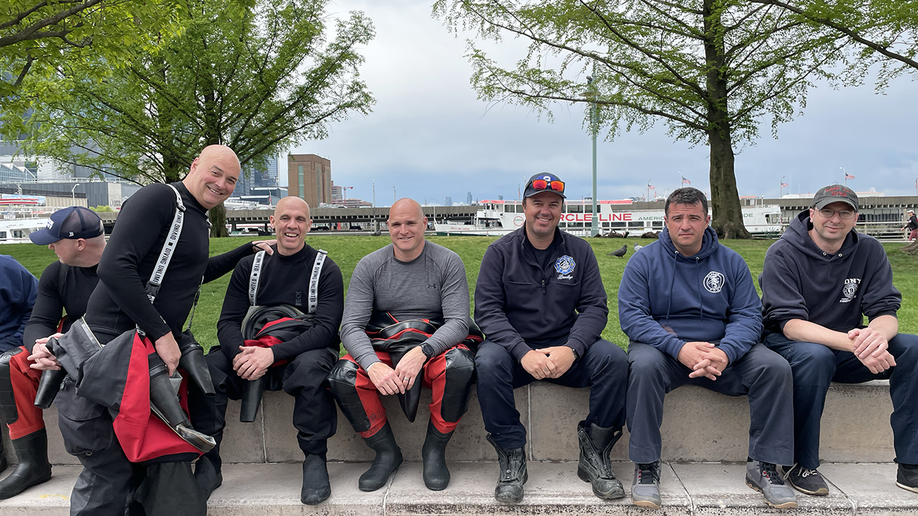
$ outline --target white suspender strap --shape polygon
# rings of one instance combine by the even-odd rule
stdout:
[[[153,272],[146,286],[148,297],[152,304],[160,288],[163,279],[176,247],[182,231],[185,207],[182,201],[179,191],[173,185],[168,185],[174,192],[176,197],[177,207],[173,222],[166,239]]]
[[[309,288],[308,307],[307,313],[312,314],[316,312],[318,297],[318,287],[319,279],[324,262],[328,252],[319,249],[314,262]]]
[[[248,298],[251,306],[256,306],[256,295],[264,259],[266,252],[262,250],[256,253],[250,274],[249,285]]]
[[[323,267],[327,252],[323,250],[318,250],[314,263],[310,280],[307,313],[315,313],[317,307],[319,278]],[[266,251],[259,251],[255,256],[249,280],[249,285],[248,298],[251,306],[257,306],[256,297],[260,276],[263,269],[263,262]]]

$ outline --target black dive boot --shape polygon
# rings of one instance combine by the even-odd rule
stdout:
[[[591,423],[589,429],[584,427],[585,420],[578,423],[578,437],[580,450],[578,470],[578,476],[581,480],[591,483],[593,492],[600,499],[615,499],[624,497],[625,493],[622,483],[616,479],[612,471],[609,455],[613,445],[623,436],[620,428],[603,428]]]
[[[168,368],[159,356],[152,352],[149,356],[150,384],[150,399],[152,411],[184,440],[202,452],[206,452],[212,449],[216,444],[215,440],[211,437],[194,430],[188,417],[182,409],[168,376]]]
[[[201,345],[197,343],[190,331],[184,331],[177,342],[181,355],[178,367],[185,371],[191,381],[199,388],[201,392],[208,396],[213,396],[215,393],[213,382],[207,365],[205,359],[204,351]]]
[[[242,388],[240,415],[240,422],[254,422],[264,393],[268,385],[269,379],[267,374],[255,380],[244,381]]]
[[[377,453],[370,467],[359,479],[358,487],[362,491],[374,491],[384,486],[393,472],[399,467],[403,460],[402,453],[396,442],[388,421],[375,435],[364,438],[367,445]]]
[[[307,454],[303,464],[303,482],[301,492],[301,503],[308,505],[316,505],[324,501],[329,497],[331,493],[325,454]]]
[[[15,470],[5,479],[0,484],[0,499],[6,499],[16,495],[28,488],[48,481],[51,477],[51,467],[48,458],[47,434],[45,428],[17,439],[12,440],[12,444],[18,458],[19,463]]]
[[[487,439],[497,451],[500,469],[499,479],[495,491],[495,499],[502,503],[518,503],[522,501],[524,496],[523,486],[528,479],[528,472],[524,448],[518,448],[507,450],[498,445],[488,433]]]
[[[41,374],[34,402],[35,406],[44,410],[50,408],[60,389],[63,382],[68,373],[63,369],[57,370],[44,370]]]
[[[445,449],[454,432],[450,432],[446,434],[441,433],[437,430],[432,421],[429,421],[426,438],[422,449],[423,479],[426,487],[431,490],[436,491],[445,489],[448,485],[450,480],[450,474],[446,464],[445,455]]]

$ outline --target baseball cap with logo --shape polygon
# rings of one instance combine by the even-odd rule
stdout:
[[[854,191],[842,185],[835,184],[821,188],[815,195],[813,201],[814,208],[818,210],[823,208],[829,204],[836,202],[843,202],[849,205],[856,211],[858,210],[858,196]]]
[[[99,216],[93,211],[83,207],[76,206],[62,209],[55,212],[51,215],[47,227],[29,234],[29,238],[34,244],[47,245],[65,239],[93,238],[102,235],[104,231],[103,224]]]
[[[524,199],[528,198],[540,193],[547,191],[557,194],[563,199],[566,198],[564,194],[565,188],[565,183],[556,176],[546,172],[542,172],[531,177],[527,183],[523,196]]]

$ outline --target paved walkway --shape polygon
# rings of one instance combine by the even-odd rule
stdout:
[[[896,464],[825,464],[819,469],[831,483],[829,497],[798,495],[799,507],[796,511],[781,511],[768,508],[760,494],[744,485],[744,464],[664,464],[661,491],[664,507],[660,512],[633,506],[628,498],[612,502],[602,502],[593,496],[588,485],[576,477],[576,463],[530,463],[525,502],[517,506],[499,505],[492,497],[497,476],[496,463],[451,463],[452,481],[446,490],[439,492],[428,491],[422,484],[420,463],[404,463],[387,487],[370,494],[357,490],[357,478],[367,467],[367,463],[331,463],[329,468],[333,492],[329,500],[316,507],[303,506],[299,501],[301,464],[225,465],[224,485],[211,496],[209,516],[365,515],[369,516],[420,515],[590,515],[594,514],[649,515],[746,515],[768,513],[835,515],[899,515],[918,514],[918,495],[895,487]],[[16,497],[0,502],[0,515],[68,515],[68,496],[79,471],[77,466],[55,466],[53,479]],[[615,464],[615,472],[629,490],[633,466],[624,462]]]

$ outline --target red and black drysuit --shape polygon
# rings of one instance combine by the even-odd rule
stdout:
[[[474,378],[474,351],[483,338],[476,325],[471,322],[468,336],[460,343],[429,359],[422,368],[419,380],[404,394],[398,394],[399,402],[409,421],[413,422],[417,412],[422,384],[432,390],[432,398],[429,407],[432,423],[441,434],[448,434],[454,431],[467,408]],[[343,412],[358,433],[365,438],[375,435],[387,423],[386,411],[381,402],[378,391],[365,370],[348,354],[339,361],[328,378],[332,391]],[[374,311],[366,328],[366,332],[380,361],[393,369],[405,353],[427,341],[443,323],[443,319],[411,319],[399,321],[388,312]]]
[[[30,368],[30,363],[27,359],[36,340],[67,330],[71,322],[83,316],[90,295],[98,281],[95,267],[73,267],[56,261],[49,265],[41,275],[35,304],[23,334],[23,345],[0,355],[0,401],[11,439],[19,439],[43,430],[45,426],[42,416],[42,410],[34,405],[35,397],[42,371]],[[67,315],[62,321],[62,314]]]
[[[230,252],[209,258],[209,225],[206,211],[181,182],[171,183],[178,191],[186,208],[182,231],[161,286],[152,305],[147,296],[146,285],[156,265],[177,209],[176,193],[165,184],[148,185],[137,192],[124,204],[98,267],[99,282],[88,302],[85,319],[98,341],[104,344],[138,325],[151,343],[170,332],[179,339],[199,285],[217,278],[230,271],[241,258],[254,252],[250,242]],[[132,464],[125,454],[113,428],[114,415],[108,409],[79,395],[66,384],[57,397],[62,435],[68,452],[78,457],[84,467],[71,495],[71,516],[124,516],[126,507],[136,498],[142,499],[146,510],[167,512],[174,509],[174,514],[204,514],[206,510],[192,480],[189,461],[196,453],[162,459],[181,461],[156,464],[151,472],[146,465]],[[149,396],[148,384],[139,386],[129,378],[149,378],[149,372],[126,368],[134,374],[119,378],[112,374],[96,375],[88,379],[99,392],[106,388],[95,382],[112,381],[112,392],[121,392],[125,398]],[[136,352],[146,358],[146,346],[138,346]],[[135,364],[142,369],[146,361],[136,360]],[[151,474],[169,469],[169,474]]]
[[[305,455],[314,454],[326,458],[327,439],[335,434],[337,417],[333,399],[328,392],[326,379],[338,356],[339,343],[338,332],[343,310],[344,298],[343,280],[339,267],[329,258],[325,257],[319,277],[315,312],[309,315],[310,322],[303,322],[286,311],[270,307],[291,307],[303,313],[307,312],[311,274],[318,251],[306,244],[303,249],[288,257],[275,251],[273,255],[265,255],[260,271],[255,299],[260,312],[259,322],[242,327],[250,308],[249,293],[251,271],[255,257],[246,257],[237,264],[228,286],[218,325],[219,351],[213,349],[206,357],[216,392],[215,396],[208,397],[192,394],[189,401],[191,415],[197,430],[214,437],[218,444],[199,460],[197,469],[203,471],[203,462],[208,460],[213,467],[210,474],[218,473],[222,463],[219,452],[225,421],[227,399],[241,399],[246,381],[233,370],[233,359],[240,351],[240,346],[270,346],[276,361],[263,378],[268,390],[283,390],[294,397],[293,421],[299,446]]]

